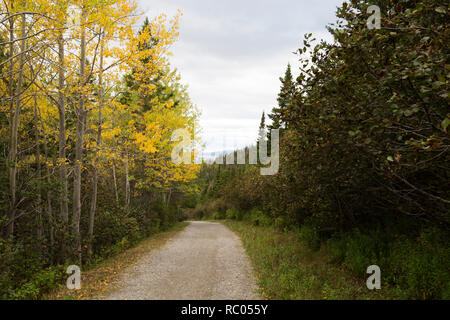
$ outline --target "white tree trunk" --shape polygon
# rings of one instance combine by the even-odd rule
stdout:
[[[97,141],[97,153],[100,150],[102,141],[102,124],[103,120],[102,117],[103,95],[103,40],[103,35],[101,35],[100,42],[100,53],[99,90],[99,111],[98,118]],[[89,222],[89,241],[90,243],[89,247],[89,251],[91,251],[92,241],[94,230],[95,214],[97,201],[98,183],[98,177],[99,179],[97,164],[98,166],[98,154],[97,156],[94,169],[93,186],[92,200],[91,203]]]
[[[126,179],[125,183],[126,195],[125,204],[126,202],[126,208],[129,208],[131,198],[130,194],[130,190],[129,173],[129,165],[128,158],[128,154],[127,152],[125,163],[125,173]]]
[[[23,81],[23,71],[25,58],[24,55],[26,42],[25,38],[26,34],[26,18],[25,14],[22,14],[21,32],[21,36],[19,60],[19,66],[17,86],[14,94],[11,94],[13,90],[12,86],[14,70],[14,64],[11,60],[10,75],[10,124],[11,127],[8,159],[9,171],[10,196],[9,223],[7,233],[8,236],[13,236],[14,232],[14,228],[17,202],[17,180],[17,163],[18,141],[18,133],[20,122],[21,105]],[[10,41],[12,42],[14,39],[13,25],[14,26],[12,17],[10,20]],[[14,53],[13,45],[11,43],[10,48],[12,57]],[[14,95],[15,95],[15,105],[14,104]]]
[[[112,168],[113,174],[114,188],[115,192],[116,200],[117,205],[119,205],[119,199],[117,183],[116,173],[114,159],[113,161]]]
[[[62,190],[60,198],[60,219],[64,222],[66,227],[68,223],[68,200],[67,202],[68,190],[66,160],[66,136],[65,113],[65,95],[64,91],[65,77],[65,63],[64,40],[62,32],[58,38],[59,62],[58,87],[58,102],[59,124],[59,149],[58,154],[59,158],[63,160],[60,165],[59,171]]]
[[[79,104],[76,116],[77,116],[76,122],[77,136],[75,148],[74,182],[73,199],[73,232],[75,239],[74,245],[79,264],[81,265],[81,239],[80,228],[81,206],[81,173],[83,150],[83,144],[85,128],[85,117],[86,117],[84,88],[85,82],[86,45],[85,8],[83,8],[81,15],[81,30],[80,53],[80,91]]]

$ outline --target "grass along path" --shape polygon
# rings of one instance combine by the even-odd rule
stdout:
[[[50,300],[88,300],[100,294],[104,294],[116,288],[122,269],[133,265],[147,252],[163,245],[170,239],[185,228],[190,223],[186,222],[180,222],[167,231],[158,233],[148,238],[143,240],[134,247],[126,250],[118,255],[107,259],[91,269],[81,272],[81,290],[68,290],[65,286],[60,290],[46,296],[45,299]]]
[[[318,251],[312,251],[299,238],[297,232],[283,232],[271,226],[255,226],[250,222],[244,221],[226,220],[221,222],[240,236],[246,251],[251,260],[261,295],[266,299],[286,300],[313,299],[395,299],[392,289],[382,286],[381,290],[369,291],[366,286],[366,279],[369,275],[363,274],[359,277],[355,277],[343,267],[332,262],[325,245]]]

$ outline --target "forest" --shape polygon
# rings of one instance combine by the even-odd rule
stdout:
[[[293,288],[301,276],[285,273],[282,264],[291,260],[296,248],[283,257],[283,246],[276,247],[276,238],[269,239],[264,248],[256,248],[258,230],[248,231],[254,226],[274,226],[279,230],[293,232],[315,252],[326,246],[330,260],[363,278],[369,265],[378,265],[394,293],[383,298],[424,299],[450,298],[449,232],[450,228],[449,123],[450,34],[448,1],[438,0],[411,1],[351,1],[337,9],[337,21],[327,28],[334,37],[334,43],[317,42],[311,33],[305,35],[303,45],[296,53],[303,67],[296,78],[289,64],[283,76],[276,106],[266,115],[262,115],[260,129],[266,129],[267,135],[260,135],[255,144],[270,143],[270,129],[280,129],[280,169],[277,175],[262,176],[257,165],[203,165],[197,182],[202,189],[197,207],[187,213],[198,219],[231,219],[251,222],[240,227],[243,235],[249,237],[247,249],[261,255],[262,273],[276,282],[283,276],[293,276],[286,280],[286,295],[280,295],[278,286],[271,295],[282,299],[296,297]],[[366,28],[367,6],[376,3],[387,16],[383,16],[381,30]]]
[[[336,21],[327,25],[334,42],[318,41],[308,32],[301,41],[302,45],[295,53],[302,67],[295,71],[289,64],[281,77],[277,105],[262,114],[258,138],[245,152],[272,142],[271,129],[279,129],[279,171],[273,175],[260,175],[263,164],[175,164],[170,157],[177,143],[171,135],[181,127],[193,136],[192,148],[201,146],[199,110],[190,98],[177,70],[169,63],[172,45],[178,40],[181,14],[146,18],[134,0],[3,0],[0,9],[0,299],[41,299],[65,283],[67,266],[75,264],[87,269],[184,220],[219,220],[241,236],[258,275],[265,299],[366,298],[365,293],[345,291],[349,282],[328,272],[335,267],[365,283],[367,266],[379,265],[383,276],[383,295],[368,298],[399,299],[450,299],[450,122],[449,99],[450,61],[450,14],[448,0],[350,0],[337,7]],[[367,28],[368,6],[377,5],[383,14],[380,29]],[[319,259],[321,268],[302,264],[305,251],[310,260]],[[323,278],[334,279],[330,286]]]
[[[198,125],[198,110],[191,101],[177,71],[169,65],[170,46],[177,40],[180,14],[173,17],[159,16],[146,20],[133,0],[90,0],[68,1],[34,0],[14,1],[0,3],[0,120],[1,126],[0,155],[0,299],[35,299],[65,281],[65,266],[72,263],[81,266],[90,265],[136,243],[139,239],[168,228],[181,219],[183,207],[196,190],[189,183],[199,170],[198,165],[180,166],[171,162],[172,132],[180,127],[193,133]]]

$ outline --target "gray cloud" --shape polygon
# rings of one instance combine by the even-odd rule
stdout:
[[[337,6],[341,4],[343,0],[323,0],[319,1],[297,0],[240,0],[219,1],[215,0],[139,0],[141,6],[150,17],[163,13],[174,15],[180,8],[183,13],[179,40],[172,50],[174,55],[171,59],[171,64],[180,71],[183,83],[188,84],[190,96],[202,111],[201,126],[207,151],[214,151],[231,147],[242,147],[255,141],[262,111],[270,112],[275,104],[280,85],[278,78],[284,74],[287,63],[291,63],[295,73],[297,58],[292,52],[299,48],[305,33],[312,33],[318,38],[331,40],[331,36],[326,32],[326,25],[335,21],[334,13]]]

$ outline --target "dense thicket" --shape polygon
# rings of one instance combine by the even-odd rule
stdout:
[[[257,208],[280,227],[302,227],[321,240],[333,238],[340,249],[340,259],[346,261],[363,274],[367,265],[379,263],[393,283],[411,287],[411,297],[441,297],[449,292],[449,250],[448,246],[450,221],[449,130],[449,48],[450,38],[448,2],[443,0],[411,1],[374,1],[353,1],[349,4],[344,3],[337,11],[338,22],[328,27],[334,38],[334,43],[321,42],[315,45],[311,34],[305,36],[304,45],[298,52],[301,65],[300,75],[294,80],[289,66],[283,79],[277,106],[269,116],[273,121],[272,127],[283,129],[280,147],[280,173],[271,177],[261,176],[257,167],[249,167],[244,174],[230,173],[237,170],[232,166],[215,171],[208,185],[212,197],[221,197],[216,203],[224,202],[239,210]],[[366,24],[368,19],[367,6],[378,3],[382,11],[381,29],[369,29]],[[392,244],[402,238],[415,239],[403,244],[403,252]],[[215,212],[228,206],[215,207],[209,204]],[[361,258],[357,264],[351,257]]]

